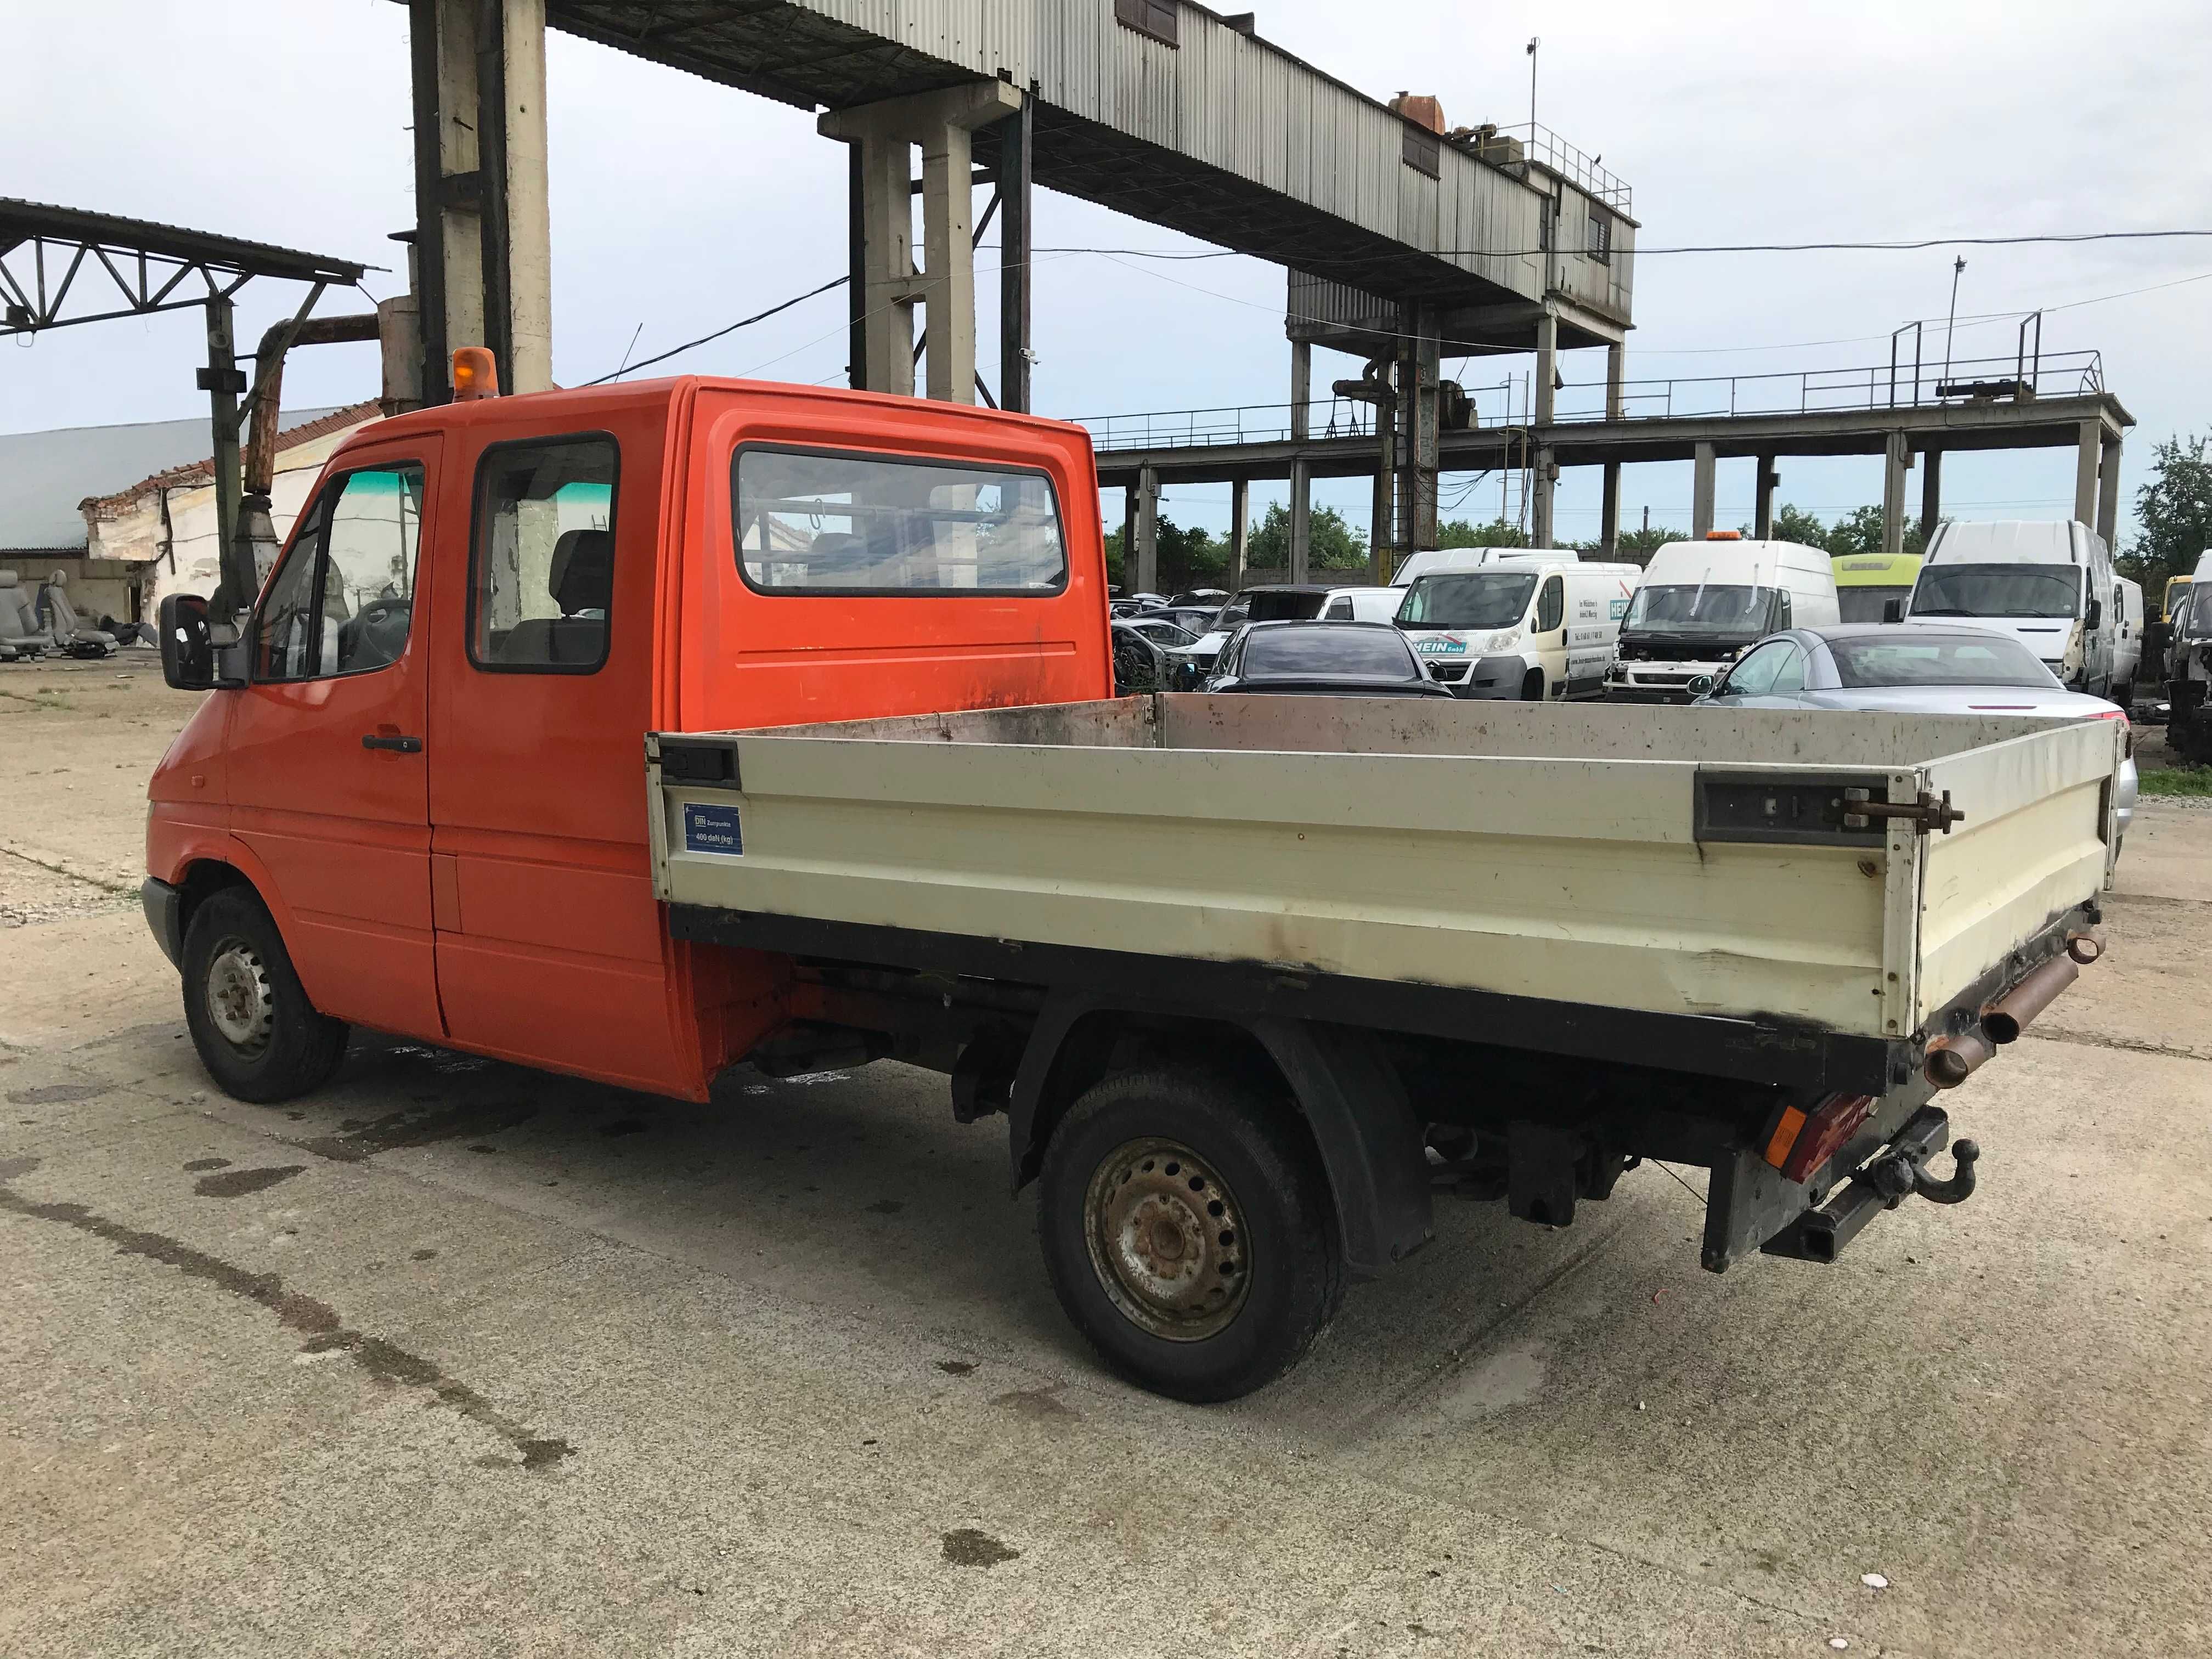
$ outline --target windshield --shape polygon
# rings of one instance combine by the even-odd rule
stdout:
[[[1966,616],[1996,617],[2072,617],[2079,614],[2080,573],[2075,567],[2028,564],[1971,563],[1924,568],[1916,586],[1911,614],[1917,616]]]
[[[1445,573],[1419,577],[1412,585],[1395,618],[1400,627],[1471,629],[1495,629],[1513,627],[1523,617],[1538,579],[1533,573]]]
[[[1905,600],[1913,591],[1909,585],[1840,587],[1837,592],[1840,621],[1844,623],[1883,622],[1886,604],[1892,599]]]
[[[1256,631],[1246,641],[1239,671],[1245,676],[1360,675],[1401,678],[1419,678],[1420,672],[1403,640],[1373,625],[1332,625]]]
[[[1248,620],[1254,622],[1312,619],[1320,614],[1326,595],[1325,591],[1300,591],[1293,589],[1253,589],[1239,596],[1237,605]]]
[[[2172,626],[2176,639],[2193,643],[2212,638],[2212,584],[2193,583],[2180,590],[2172,600]]]
[[[1844,688],[1976,686],[2052,687],[2057,683],[2028,649],[2009,636],[1993,633],[1944,633],[1913,629],[1852,638],[1829,638],[1828,645],[1840,684]]]
[[[1638,589],[1623,624],[1624,630],[1720,635],[1755,635],[1769,630],[1775,607],[1776,590],[1760,586],[1704,584],[1645,586]]]

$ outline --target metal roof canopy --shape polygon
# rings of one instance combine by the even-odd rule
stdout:
[[[1180,6],[1180,47],[1121,25],[1109,0],[1035,0],[1006,8],[927,0],[866,8],[900,39],[827,15],[836,0],[546,0],[547,26],[696,76],[804,108],[846,108],[989,78],[994,73],[1036,93],[1034,181],[1216,245],[1392,296],[1472,305],[1542,298],[1533,191],[1497,168],[1446,143],[1425,178],[1401,163],[1404,121],[1385,106],[1251,33],[1247,18],[1231,21],[1193,3]],[[1528,197],[1525,228],[1482,194],[1504,185]],[[980,166],[996,161],[995,135],[979,130],[975,151]],[[1399,236],[1354,220],[1352,214],[1420,228]],[[1462,247],[1504,242],[1500,252],[1468,255]]]
[[[321,284],[356,283],[368,268],[365,264],[167,224],[13,198],[0,198],[0,337],[82,323],[185,308],[229,295],[254,276],[267,276]],[[70,317],[63,310],[88,260],[100,267],[124,303],[118,308]],[[9,261],[27,246],[29,270],[10,268]],[[59,271],[50,270],[50,248],[67,258]],[[179,290],[197,274],[203,287],[179,296]]]

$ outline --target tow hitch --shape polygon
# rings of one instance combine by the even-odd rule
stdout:
[[[1823,1206],[1803,1213],[1760,1248],[1766,1255],[1832,1264],[1841,1249],[1881,1211],[1893,1209],[1915,1194],[1933,1202],[1949,1205],[1962,1202],[1974,1192],[1978,1146],[1972,1139],[1961,1139],[1953,1147],[1956,1169],[1948,1179],[1938,1179],[1927,1170],[1927,1163],[1948,1140],[1948,1116],[1938,1108],[1928,1105],[1914,1115],[1887,1148],[1872,1158]]]

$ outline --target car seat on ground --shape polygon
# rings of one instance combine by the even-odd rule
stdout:
[[[40,624],[29,604],[30,592],[21,586],[19,574],[10,569],[0,569],[0,647],[9,658],[30,658],[54,647],[53,635]]]
[[[101,657],[113,653],[117,644],[116,637],[86,623],[75,611],[66,593],[67,573],[57,568],[40,592],[38,602],[58,647],[74,656]]]

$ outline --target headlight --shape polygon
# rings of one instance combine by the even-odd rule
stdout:
[[[1485,649],[1492,652],[1502,651],[1511,646],[1516,636],[1513,632],[1502,632],[1492,635],[1487,641]]]

